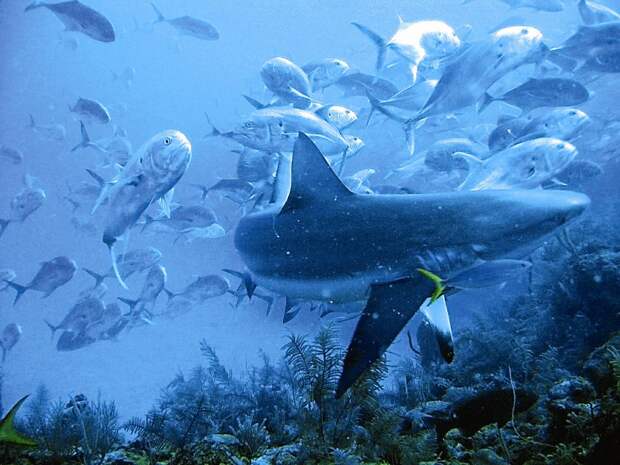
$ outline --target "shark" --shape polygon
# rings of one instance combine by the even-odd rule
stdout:
[[[553,234],[573,221],[586,210],[590,202],[586,195],[572,191],[534,190],[495,190],[397,195],[359,194],[351,192],[340,180],[318,148],[306,134],[299,133],[291,156],[280,160],[277,182],[285,183],[270,206],[248,214],[240,220],[235,233],[235,245],[247,269],[248,281],[291,299],[334,303],[365,302],[344,359],[342,371],[335,394],[340,398],[367,369],[382,356],[417,311],[421,309],[436,327],[438,339],[445,358],[452,359],[451,333],[446,298],[458,289],[450,287],[450,278],[468,273],[470,280],[478,267],[486,268],[495,261],[526,257]]]

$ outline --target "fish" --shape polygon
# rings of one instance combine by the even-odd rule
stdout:
[[[342,89],[345,97],[351,97],[358,96],[365,97],[369,93],[378,99],[388,99],[398,93],[398,88],[391,82],[385,79],[356,71],[349,71],[336,81],[335,86]]]
[[[165,268],[161,265],[154,265],[149,271],[144,281],[142,289],[138,298],[133,300],[119,297],[119,300],[129,306],[130,312],[129,318],[134,321],[140,320],[151,324],[152,310],[158,297],[165,288],[167,280],[167,273]]]
[[[21,326],[14,323],[8,323],[4,328],[0,336],[0,347],[2,350],[2,362],[4,362],[7,354],[18,342],[21,338],[22,330]]]
[[[8,286],[7,281],[12,281],[16,278],[16,274],[14,270],[5,268],[6,269],[0,269],[0,291],[4,291],[4,290],[8,289],[9,285]]]
[[[360,194],[364,193],[369,194],[373,193],[372,189],[368,185],[368,179],[376,173],[375,169],[370,168],[361,170],[343,179],[343,183],[345,184],[347,188],[353,192]]]
[[[10,162],[14,165],[18,165],[22,163],[24,158],[22,151],[14,147],[9,146],[2,144],[0,147],[0,158],[4,159]]]
[[[103,315],[97,320],[88,325],[80,334],[86,339],[96,341],[113,339],[126,327],[128,322],[125,317],[123,317],[121,309],[117,303],[106,304]]]
[[[341,154],[349,149],[350,144],[340,132],[339,130],[311,111],[293,108],[274,108],[272,107],[254,111],[250,116],[251,120],[257,124],[269,128],[270,132],[296,133],[299,131],[303,131],[308,134],[321,148],[326,153],[330,155]]]
[[[315,110],[313,112],[337,129],[341,131],[354,123],[358,118],[357,114],[354,111],[342,106],[336,105],[324,105]]]
[[[108,202],[102,241],[108,249],[117,280],[122,287],[127,288],[119,272],[115,255],[114,246],[137,221],[152,203],[158,202],[166,214],[170,214],[170,205],[175,186],[184,175],[191,161],[192,152],[190,142],[184,134],[176,130],[167,130],[157,134],[142,145],[114,180],[107,183],[94,207],[93,213],[107,198]]]
[[[180,206],[172,210],[169,218],[164,215],[158,218],[153,218],[147,214],[145,217],[145,223],[143,227],[143,231],[148,228],[163,232],[171,232],[180,236],[211,238],[222,237],[225,233],[224,228],[219,224],[215,212],[209,207],[202,205],[194,206]],[[149,226],[154,224],[154,228]]]
[[[488,145],[492,152],[500,151],[514,144],[542,137],[553,137],[563,140],[571,141],[579,136],[591,121],[586,113],[580,110],[572,108],[559,108],[537,114],[532,114],[522,118],[508,119],[497,126],[489,136]]]
[[[117,256],[117,268],[119,273],[123,280],[127,279],[134,274],[141,273],[158,264],[162,257],[162,253],[154,247],[141,248],[133,249],[124,254]],[[105,279],[115,277],[115,271],[112,266],[106,273],[99,273],[87,268],[83,268],[85,272],[95,279],[95,288],[104,283]]]
[[[470,153],[479,158],[488,158],[487,149],[481,144],[472,141],[466,138],[451,138],[437,141],[430,146],[424,154],[424,164],[430,168],[440,172],[449,172],[458,169],[467,169],[466,163],[457,158],[453,157],[453,153],[462,152]],[[406,165],[396,170],[398,172],[404,171]]]
[[[66,31],[73,31],[81,33],[97,41],[107,43],[114,42],[116,37],[113,26],[105,16],[93,9],[76,0],[54,3],[48,3],[41,1],[34,1],[25,7],[25,12],[40,8],[45,8],[49,10],[63,23]]]
[[[28,285],[20,285],[12,281],[4,281],[17,292],[12,305],[15,305],[26,291],[37,291],[43,293],[44,298],[49,297],[55,290],[69,282],[73,277],[78,268],[75,261],[65,256],[59,256],[47,261],[42,262],[39,269]]]
[[[169,298],[165,312],[166,315],[171,316],[187,312],[194,307],[203,303],[208,299],[218,297],[226,294],[230,289],[230,283],[224,278],[218,275],[211,274],[197,277],[193,282],[186,286],[184,290],[178,293],[175,293],[165,289],[165,291]]]
[[[398,92],[387,99],[378,101],[381,107],[393,107],[412,112],[417,112],[424,106],[430,97],[438,83],[438,80],[422,80]],[[368,118],[370,120],[370,114]]]
[[[32,114],[30,114],[28,127],[34,132],[40,134],[45,138],[51,140],[60,142],[65,140],[66,136],[66,129],[63,125],[59,124],[48,124],[44,125],[36,123]]]
[[[564,3],[560,0],[500,0],[509,6],[513,9],[522,8],[530,8],[534,10],[546,12],[560,12],[564,10]],[[474,0],[466,0],[462,3],[465,4],[472,2]]]
[[[283,183],[288,172],[288,194],[268,208],[250,213],[240,219],[235,232],[234,244],[255,284],[292,300],[325,301],[336,303],[367,301],[348,348],[335,395],[340,398],[370,365],[380,357],[427,298],[438,299],[445,290],[441,279],[465,270],[481,259],[488,261],[511,255],[528,254],[559,228],[564,227],[582,214],[591,201],[583,194],[568,191],[518,190],[466,192],[414,195],[357,195],[347,189],[328,165],[324,156],[308,136],[300,132],[294,149],[289,171],[282,169]],[[423,263],[437,265],[429,270],[422,270]]]
[[[472,156],[458,152],[453,155],[467,161],[470,173],[458,189],[463,190],[477,191],[491,189],[530,189],[539,187],[548,180],[552,179],[570,164],[577,155],[577,149],[568,142],[553,138],[538,138],[514,145],[500,152],[495,153],[484,161]]]
[[[127,164],[131,157],[133,152],[132,145],[122,129],[116,127],[112,136],[93,141],[91,140],[84,123],[80,120],[81,141],[70,150],[73,152],[81,148],[92,148],[105,156],[106,165],[119,165],[123,166]]]
[[[294,141],[294,135],[280,130],[273,131],[270,127],[263,124],[258,124],[253,121],[245,121],[239,128],[229,131],[224,132],[215,127],[206,113],[205,114],[208,123],[211,127],[211,132],[204,136],[205,138],[210,137],[223,137],[234,141],[249,149],[257,150],[269,153],[286,152],[291,152]],[[261,106],[261,109],[265,109],[269,106]]]
[[[479,107],[480,112],[493,102],[500,101],[519,107],[522,111],[527,112],[540,107],[571,107],[587,102],[590,96],[587,88],[580,83],[572,79],[558,78],[546,78],[540,79],[532,78],[521,85],[507,92],[500,96],[494,97],[485,92],[482,102]]]
[[[220,34],[216,27],[209,22],[186,15],[180,17],[169,19],[165,18],[158,8],[156,7],[154,3],[150,3],[157,17],[154,23],[167,23],[176,31],[180,34],[207,41],[214,41],[220,39]]]
[[[409,64],[413,83],[417,81],[419,68],[423,63],[435,60],[441,60],[457,53],[461,47],[461,41],[453,28],[443,21],[433,20],[418,21],[409,23],[401,20],[397,30],[390,39],[386,40],[376,33],[360,23],[353,22],[352,25],[369,38],[376,46],[378,51],[375,70],[380,71],[384,65],[387,50],[392,50]]]
[[[72,331],[65,331],[61,333],[56,344],[56,349],[59,351],[73,351],[81,349],[90,345],[96,342],[96,339],[88,335],[84,332],[76,333]]]
[[[277,157],[272,154],[257,150],[249,149],[240,152],[236,168],[236,174],[238,179],[249,183],[253,183],[266,180],[273,177],[277,166]]]
[[[99,296],[89,295],[81,298],[72,306],[66,315],[59,324],[53,325],[45,319],[45,322],[51,331],[53,340],[56,331],[61,330],[65,332],[71,332],[75,334],[82,334],[92,324],[102,319],[105,312],[105,305]]]
[[[598,73],[620,73],[620,45],[609,48],[605,47],[594,50],[590,57],[585,61],[578,71],[581,73],[591,72]]]
[[[616,49],[620,44],[620,22],[613,22],[591,25],[587,25],[580,27],[576,33],[571,36],[559,46],[552,49],[546,57],[552,62],[559,66],[564,70],[573,71],[579,68],[588,60],[593,56],[600,54],[604,54],[606,50]]]
[[[110,114],[107,108],[101,103],[95,100],[87,99],[79,97],[73,107],[69,106],[69,110],[82,118],[102,124],[108,124],[111,120]]]
[[[594,161],[588,160],[573,160],[557,177],[559,181],[571,187],[571,188],[580,187],[585,183],[603,174],[604,171],[602,166]]]
[[[345,73],[349,71],[350,67],[344,60],[335,58],[329,58],[323,60],[311,62],[301,67],[306,74],[308,78],[313,92],[319,91],[331,86],[342,77]]]
[[[261,67],[260,74],[264,84],[270,91],[284,103],[291,103],[297,108],[304,109],[309,107],[312,103],[310,82],[305,72],[297,65],[288,59],[283,57],[276,57],[266,61]]]
[[[22,434],[15,429],[14,423],[16,414],[22,405],[27,399],[28,394],[17,401],[14,405],[0,421],[0,443],[17,445],[27,447],[36,447],[38,442]]]
[[[210,187],[199,184],[192,184],[192,186],[200,190],[202,201],[205,201],[209,192],[217,192],[223,197],[228,199],[238,204],[243,204],[251,200],[255,196],[254,187],[250,182],[240,179],[221,179]]]
[[[616,21],[620,21],[620,13],[602,4],[588,0],[579,0],[578,5],[578,9],[582,22],[586,25],[593,25]]]
[[[47,199],[46,193],[43,189],[34,187],[30,182],[26,181],[26,186],[12,198],[10,206],[10,213],[8,218],[0,219],[0,235],[1,237],[10,223],[22,223],[41,207]]]

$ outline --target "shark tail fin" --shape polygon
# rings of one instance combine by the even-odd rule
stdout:
[[[24,12],[26,12],[40,7],[44,6],[42,1],[32,1],[30,4],[25,7]]]
[[[11,221],[7,219],[1,219],[0,217],[0,237],[3,235],[6,229],[10,223]]]
[[[211,128],[211,132],[205,135],[204,138],[221,136],[222,132],[216,127],[214,125],[211,121],[210,117],[209,117],[208,113],[204,112],[208,124]]]
[[[379,71],[383,68],[385,61],[385,57],[387,49],[387,42],[378,34],[362,24],[355,22],[350,23],[370,39],[374,43],[377,48],[376,70]]]
[[[80,127],[81,139],[79,143],[74,146],[71,150],[71,152],[73,152],[80,148],[84,148],[89,146],[90,142],[90,138],[88,134],[85,126],[83,122],[83,121],[80,120]]]
[[[478,113],[482,113],[489,105],[499,99],[497,99],[493,97],[487,92],[486,91],[481,102],[478,108]]]
[[[88,274],[95,279],[95,283],[94,288],[98,287],[108,276],[96,272],[92,270],[87,268],[83,268],[84,271]]]
[[[161,12],[153,2],[150,2],[151,6],[153,9],[157,17],[157,19],[153,22],[156,23],[162,22],[166,21],[166,19]]]
[[[431,280],[414,277],[409,277],[387,283],[372,285],[370,291],[370,295],[365,308],[358,322],[346,354],[342,371],[335,394],[337,399],[342,397],[349,388],[362,376],[364,372],[380,358],[435,288],[435,284]]]
[[[23,435],[16,430],[14,424],[15,416],[22,405],[29,396],[25,396],[16,402],[16,403],[9,411],[5,417],[0,420],[0,443],[6,443],[29,447],[36,447],[37,445],[36,441]]]
[[[59,328],[59,326],[52,325],[51,323],[46,320],[44,320],[44,321],[50,330],[51,332],[51,338],[53,342],[53,340],[56,332]]]
[[[253,98],[246,95],[242,95],[248,103],[256,109],[263,109],[267,107],[269,105],[264,104]]]
[[[136,307],[139,302],[139,299],[129,299],[121,297],[118,297],[118,300],[128,305],[130,312]]]
[[[12,281],[5,280],[6,283],[16,291],[16,295],[13,302],[13,306],[15,306],[25,292],[29,289],[27,286],[23,286],[16,283]]]

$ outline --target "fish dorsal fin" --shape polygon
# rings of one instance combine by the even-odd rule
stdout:
[[[345,197],[354,195],[340,180],[331,168],[323,155],[309,137],[303,133],[299,133],[293,152],[291,172],[291,181],[290,192],[281,212],[288,211],[313,204],[323,205],[327,202],[333,202]]]

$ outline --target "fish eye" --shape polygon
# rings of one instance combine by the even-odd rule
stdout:
[[[565,145],[560,143],[560,145],[559,143],[556,147],[559,149],[564,149],[565,147]]]
[[[170,145],[171,141],[171,138],[169,137],[165,137],[164,140],[164,144],[166,145]]]
[[[526,35],[528,34],[528,30],[527,28],[523,28],[521,31],[521,33]]]
[[[568,115],[573,116],[577,114],[576,111],[573,110],[568,113],[570,114]]]

